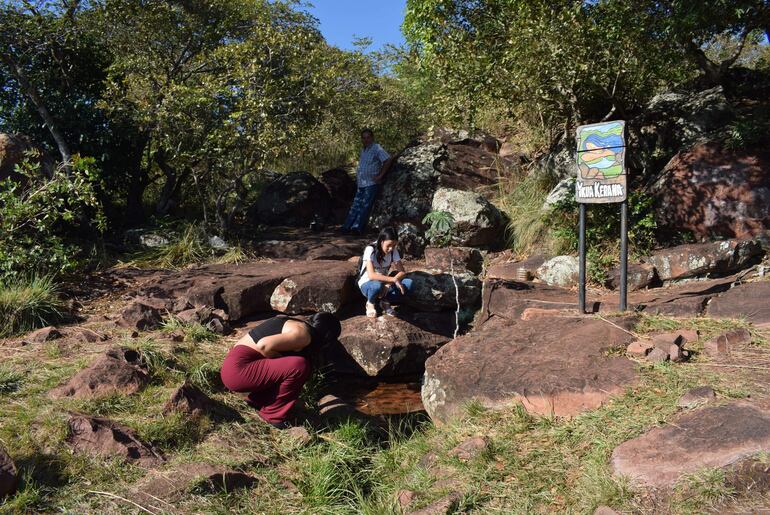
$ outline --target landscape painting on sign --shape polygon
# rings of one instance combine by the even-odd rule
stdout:
[[[603,123],[580,126],[577,130],[577,156],[578,178],[576,185],[576,197],[579,202],[599,203],[614,202],[620,202],[626,199],[626,181],[625,160],[624,121],[613,121]]]

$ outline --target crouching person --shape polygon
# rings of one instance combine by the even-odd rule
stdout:
[[[233,392],[248,393],[246,402],[257,410],[262,419],[279,429],[291,427],[287,420],[289,412],[299,397],[302,387],[311,375],[311,356],[339,337],[341,330],[340,322],[331,313],[315,313],[307,321],[281,316],[268,319],[245,335],[234,345],[225,358],[221,370],[223,385]]]
[[[377,316],[378,304],[384,315],[395,316],[392,304],[401,302],[405,296],[409,294],[412,284],[411,279],[405,278],[406,273],[397,248],[398,242],[397,232],[392,227],[385,227],[379,234],[377,241],[367,246],[363,254],[360,267],[358,284],[362,292],[367,299],[366,308],[366,316],[373,318]],[[396,273],[391,276],[391,265]]]

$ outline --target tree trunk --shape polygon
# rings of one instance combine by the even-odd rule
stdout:
[[[71,151],[63,136],[59,130],[53,118],[39,94],[29,81],[25,73],[11,57],[6,54],[0,54],[0,58],[8,67],[11,73],[18,82],[22,90],[29,98],[35,106],[39,114],[49,131],[57,146],[64,165],[68,168],[71,162]]]

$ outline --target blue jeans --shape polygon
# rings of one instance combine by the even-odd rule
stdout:
[[[388,292],[384,299],[394,304],[400,303],[406,295],[408,295],[412,286],[412,280],[408,278],[405,278],[400,281],[406,291],[403,295],[395,284],[391,284]],[[379,300],[379,296],[385,283],[378,281],[369,281],[360,286],[362,292],[367,298],[367,302],[374,304]]]
[[[363,231],[366,227],[372,207],[374,203],[379,187],[377,184],[370,186],[358,188],[354,199],[346,219],[342,227],[343,230],[348,230]]]

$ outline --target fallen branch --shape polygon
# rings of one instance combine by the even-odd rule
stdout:
[[[135,502],[125,498],[109,492],[97,491],[90,490],[88,493],[96,494],[105,496],[127,502],[128,503],[138,508],[143,511],[152,515],[157,515],[155,512],[151,511]]]

